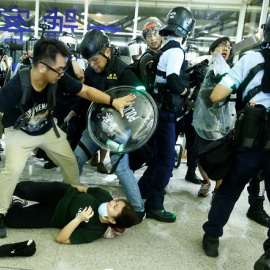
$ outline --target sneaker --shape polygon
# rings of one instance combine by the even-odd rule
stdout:
[[[12,206],[19,207],[17,208],[22,208],[28,204],[28,201],[24,199],[22,199],[16,196],[12,196]]]
[[[146,210],[146,217],[149,218],[156,219],[158,221],[169,223],[175,222],[176,218],[176,215],[173,213],[168,212],[163,209],[164,210],[152,210],[148,209],[150,210]]]
[[[206,197],[209,193],[211,189],[211,183],[204,184],[202,183],[199,191],[198,192],[198,196]]]
[[[218,255],[219,239],[218,237],[216,238],[211,237],[205,234],[204,233],[203,240],[203,249],[205,250],[205,254],[210,257],[217,257]]]
[[[2,214],[0,214],[0,238],[5,238],[7,235],[6,229],[4,223],[4,215]]]
[[[98,161],[98,154],[96,154],[98,153],[94,154],[90,160],[90,165],[93,166],[97,166],[99,162]]]
[[[104,164],[102,163],[98,163],[97,168],[98,171],[103,174],[108,174],[108,172]]]
[[[254,266],[254,270],[269,270],[270,268],[270,249],[268,249],[256,262]]]

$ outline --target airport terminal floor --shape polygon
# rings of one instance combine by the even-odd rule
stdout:
[[[252,270],[255,262],[263,253],[262,244],[266,238],[267,228],[257,224],[246,217],[246,213],[248,209],[248,197],[246,189],[242,194],[225,228],[223,236],[220,240],[219,257],[215,258],[207,257],[204,253],[202,246],[202,238],[203,234],[202,225],[206,220],[210,205],[211,195],[205,198],[196,196],[200,186],[193,184],[184,179],[187,168],[184,160],[178,169],[174,169],[172,178],[166,190],[165,203],[165,208],[177,214],[176,223],[162,223],[152,219],[146,219],[140,224],[127,230],[123,235],[110,239],[101,239],[89,244],[75,245],[60,244],[54,241],[59,229],[8,229],[8,236],[0,241],[0,245],[33,239],[36,243],[36,253],[30,257],[0,258],[0,269],[42,270],[151,270]],[[33,154],[29,159],[20,180],[49,181],[61,181],[61,175],[59,169],[55,168],[47,170],[43,169],[44,161],[36,159]],[[102,180],[107,176],[99,173],[90,164],[86,164],[80,183],[91,186],[99,186],[110,191],[114,197],[124,197],[123,191],[117,180],[110,182]],[[3,169],[6,154],[2,151],[0,165]],[[266,212],[270,213],[269,201],[265,201],[264,205]],[[136,172],[137,180],[143,174],[143,168]],[[215,185],[212,181],[212,190]],[[105,163],[110,162],[106,158]]]

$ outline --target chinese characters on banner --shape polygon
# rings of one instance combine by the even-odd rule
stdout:
[[[4,19],[6,23],[4,26],[0,26],[0,31],[7,31],[16,34],[16,37],[9,38],[4,40],[4,43],[11,41],[16,42],[23,43],[23,38],[24,32],[28,32],[28,33],[32,31],[28,22],[30,15],[30,10],[20,10],[16,4],[13,8],[9,9],[0,9],[0,18]],[[56,39],[56,28],[59,27],[59,35],[63,30],[63,28],[67,29],[68,27],[73,33],[75,28],[78,28],[78,25],[76,25],[76,10],[66,10],[64,16],[58,14],[58,8],[56,7],[52,10],[46,10],[46,15],[43,16],[44,22],[50,25],[50,30],[53,30],[47,32],[47,37],[51,37],[51,33]]]

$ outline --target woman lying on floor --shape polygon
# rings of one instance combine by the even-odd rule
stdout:
[[[45,228],[52,227],[61,229],[60,233],[57,235],[56,239],[59,243],[74,244],[88,243],[103,237],[104,233],[109,231],[109,226],[122,229],[131,227],[137,223],[137,216],[131,205],[125,199],[114,200],[108,192],[98,187],[94,188],[76,185],[72,186],[64,183],[56,182],[41,182],[25,181],[17,184],[14,195],[25,200],[19,199],[13,200],[13,204],[6,215],[4,221],[6,226],[13,228]],[[24,206],[27,202],[26,200],[38,202],[39,203],[28,206]]]

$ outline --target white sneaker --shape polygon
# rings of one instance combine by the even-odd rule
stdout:
[[[198,192],[198,196],[201,196],[206,197],[209,193],[211,189],[211,183],[204,184],[202,183],[199,191]]]
[[[27,200],[23,199],[20,198],[16,196],[12,196],[12,206],[17,206],[15,207],[24,208],[22,207],[27,206],[28,202]]]

